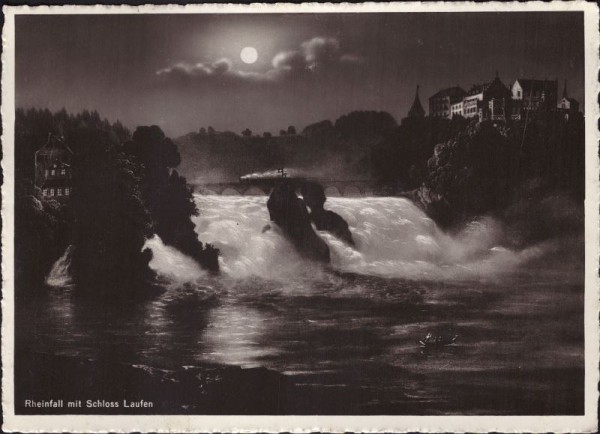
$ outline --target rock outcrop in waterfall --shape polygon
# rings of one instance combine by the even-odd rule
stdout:
[[[318,262],[329,263],[330,257],[329,249],[327,245],[315,232],[312,227],[310,217],[304,201],[296,196],[294,186],[288,182],[282,182],[273,189],[267,203],[271,221],[275,222],[292,242],[301,255],[307,258]]]
[[[326,198],[323,187],[319,183],[307,181],[301,186],[301,191],[305,204],[311,209],[310,218],[315,224],[318,230],[324,230],[329,232],[333,235],[354,247],[355,244],[347,222],[339,215],[332,211],[323,209]]]

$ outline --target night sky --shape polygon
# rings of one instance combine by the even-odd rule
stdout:
[[[420,84],[423,105],[428,108],[427,98],[441,88],[460,84],[467,91],[472,84],[493,79],[496,69],[507,87],[517,78],[559,79],[559,93],[566,78],[570,95],[583,103],[584,70],[583,13],[445,13],[209,15],[126,15],[16,16],[16,100],[18,107],[38,107],[75,112],[84,109],[94,109],[112,121],[119,119],[130,128],[145,124],[157,124],[173,137],[208,126],[239,133],[248,126],[254,133],[274,132],[293,124],[299,129],[313,122],[336,118],[353,110],[386,110],[400,122],[413,102],[416,84]],[[243,47],[254,47],[258,54],[257,62],[250,64],[242,62],[240,54]]]

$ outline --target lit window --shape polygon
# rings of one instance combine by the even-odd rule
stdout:
[[[45,176],[47,177],[49,174],[49,170],[47,169],[45,169]]]
[[[48,191],[50,191],[50,196],[53,197],[55,192],[53,188],[52,188]]]
[[[66,175],[66,169],[62,168],[64,169],[61,169],[60,174],[62,175]]]
[[[65,196],[69,196],[70,194],[70,189],[71,188],[67,187],[65,189]]]
[[[47,196],[48,194],[48,189],[46,188],[44,189],[43,190],[43,196]]]
[[[55,171],[53,168],[51,171],[51,176],[55,176]]]
[[[58,188],[57,191],[57,196],[61,196],[62,194],[62,188]]]

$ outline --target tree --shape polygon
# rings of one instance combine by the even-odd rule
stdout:
[[[139,261],[144,238],[141,245],[137,236],[145,231],[143,219],[131,222],[135,215],[135,198],[131,195],[130,169],[118,163],[114,149],[121,141],[130,138],[130,132],[118,121],[112,124],[105,119],[101,119],[97,112],[87,112],[71,115],[64,110],[54,113],[47,110],[16,110],[15,129],[16,176],[15,207],[15,236],[19,242],[15,244],[16,285],[20,294],[28,287],[40,288],[53,263],[63,254],[69,244],[78,250],[80,257],[71,262],[71,273],[81,284],[96,281],[100,285],[109,281],[116,283],[124,277],[118,273],[115,261],[120,261],[125,268]],[[74,188],[70,200],[61,202],[42,197],[41,190],[33,185],[33,167],[34,153],[45,144],[49,133],[64,136],[65,143],[75,152],[72,163]],[[141,262],[141,273],[136,273],[133,266],[126,274],[144,275],[149,269]],[[124,229],[118,228],[111,233],[110,226],[123,218]],[[100,187],[94,183],[100,179],[105,183]],[[119,239],[111,236],[117,232]],[[99,246],[109,246],[113,251]],[[94,232],[86,235],[87,230]]]
[[[388,132],[396,128],[397,124],[396,120],[387,112],[363,111],[354,111],[337,119],[334,126],[341,139],[358,139],[371,138],[380,139],[385,136]]]
[[[173,169],[179,165],[181,158],[176,146],[163,132],[158,126],[143,126],[137,128],[133,135],[132,140],[123,146],[125,153],[136,157],[144,166],[142,181],[144,202],[148,208],[157,234],[165,243],[174,247],[197,260],[200,265],[214,272],[218,271],[218,250],[209,245],[204,247],[197,237],[191,217],[198,215],[198,210],[192,196],[192,191],[188,186],[185,178],[181,176]]]
[[[72,140],[79,143],[79,150],[74,159],[74,186],[71,198],[73,209],[73,227],[71,272],[76,283],[84,290],[91,290],[96,293],[117,292],[123,293],[132,291],[154,276],[148,266],[152,255],[149,250],[141,251],[146,239],[152,232],[152,222],[144,204],[140,182],[142,171],[141,165],[136,161],[119,152],[117,147],[111,144],[106,134],[86,128],[76,133]]]
[[[296,135],[296,128],[293,126],[288,126],[287,131],[287,135]]]
[[[268,139],[272,138],[272,134],[269,132],[264,132],[263,135],[264,138]]]
[[[207,133],[206,128],[202,127],[201,127],[199,131],[199,133],[201,136],[205,136]]]
[[[33,295],[43,287],[42,282],[51,269],[52,265],[65,251],[69,243],[69,224],[70,208],[54,200],[44,200],[40,191],[30,180],[18,180],[15,186],[15,203],[14,207],[15,215],[14,223],[15,227],[15,241],[14,246],[15,252],[15,283],[16,287],[15,296],[19,298],[23,296]]]
[[[246,128],[246,129],[242,131],[242,136],[247,137],[251,137],[252,135],[252,131],[248,128]]]
[[[286,136],[287,134],[286,130],[281,129],[279,133],[280,136]]]
[[[462,223],[472,216],[484,214],[489,211],[496,211],[506,206],[509,197],[510,177],[509,169],[514,149],[510,140],[489,121],[471,125],[468,129],[445,142],[438,144],[427,164],[427,175],[420,189],[419,195],[429,215],[441,225],[447,227]]]

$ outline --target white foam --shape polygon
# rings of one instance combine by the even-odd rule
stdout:
[[[391,277],[442,279],[465,279],[491,277],[512,271],[526,261],[541,254],[540,249],[532,248],[517,252],[501,246],[503,235],[501,225],[489,217],[468,225],[462,232],[454,236],[446,234],[411,201],[401,198],[328,198],[326,208],[338,213],[348,222],[357,245],[354,249],[326,232],[318,232],[330,247],[333,267],[343,271]],[[317,267],[303,260],[274,223],[270,222],[265,197],[252,197],[196,196],[201,215],[195,219],[199,238],[204,242],[211,242],[221,249],[220,265],[223,274],[235,278],[257,276],[269,279],[284,279],[297,275],[320,275]],[[266,224],[272,228],[262,232]]]

